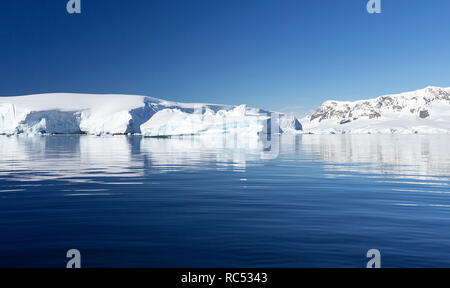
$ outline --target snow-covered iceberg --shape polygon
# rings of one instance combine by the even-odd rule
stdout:
[[[305,133],[320,134],[450,134],[450,88],[428,87],[424,89],[393,95],[386,95],[373,99],[350,102],[334,101],[326,101],[311,115],[301,119]]]
[[[166,136],[189,135],[223,133],[236,133],[248,135],[258,135],[262,133],[272,133],[271,128],[275,122],[279,133],[300,131],[303,127],[294,116],[269,112],[261,109],[245,107],[245,105],[237,106],[194,103],[184,103],[172,102],[145,96],[117,95],[102,95],[55,93],[12,97],[0,97],[0,134],[78,134],[82,133],[91,134],[141,134],[145,136]]]

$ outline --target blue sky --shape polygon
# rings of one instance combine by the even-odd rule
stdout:
[[[428,85],[450,86],[450,1],[434,0],[382,0],[382,14],[372,15],[365,11],[367,0],[134,0],[82,0],[82,15],[69,15],[65,9],[67,0],[3,0],[0,9],[0,95],[4,96],[51,92],[116,93],[148,95],[174,101],[243,104],[270,109],[305,111],[317,106],[327,99],[352,100],[423,88]]]

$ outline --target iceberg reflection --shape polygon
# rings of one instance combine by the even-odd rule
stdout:
[[[53,179],[84,183],[97,182],[106,177],[118,177],[139,183],[146,175],[173,171],[196,170],[230,170],[244,172],[251,166],[272,165],[269,169],[289,163],[293,168],[310,163],[319,163],[326,173],[325,177],[339,177],[348,176],[352,173],[363,173],[367,177],[383,177],[382,181],[390,181],[397,178],[434,181],[441,180],[448,181],[450,176],[450,155],[447,150],[450,145],[450,136],[446,135],[301,135],[272,135],[272,139],[263,139],[259,137],[244,137],[236,135],[187,136],[172,138],[146,138],[139,136],[32,136],[20,135],[8,137],[4,136],[0,137],[0,176],[12,177],[18,181],[39,181]]]
[[[18,181],[38,181],[54,179],[69,180],[73,182],[91,182],[100,177],[138,178],[153,173],[182,170],[229,169],[236,171],[245,171],[249,161],[255,161],[261,159],[265,153],[270,153],[270,144],[258,137],[243,137],[235,135],[188,136],[172,138],[146,138],[139,136],[33,136],[20,135],[8,137],[4,136],[0,137],[0,176],[8,176],[13,177]]]

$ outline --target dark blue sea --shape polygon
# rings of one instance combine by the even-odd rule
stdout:
[[[365,267],[368,260],[366,254],[369,249],[378,249],[381,253],[381,267],[450,267],[450,135],[323,135],[283,135],[267,144],[255,139],[244,139],[234,136],[193,136],[177,138],[146,138],[135,136],[0,136],[0,267],[66,267],[68,249],[78,249],[81,253],[81,267]]]

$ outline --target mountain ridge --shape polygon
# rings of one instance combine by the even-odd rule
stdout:
[[[406,134],[429,133],[450,133],[450,88],[445,88],[433,86],[429,86],[422,89],[396,94],[390,94],[384,95],[371,99],[352,101],[340,101],[330,100],[326,101],[312,114],[300,120],[304,126],[306,133],[324,134],[329,133],[365,133],[388,134],[402,133]]]

